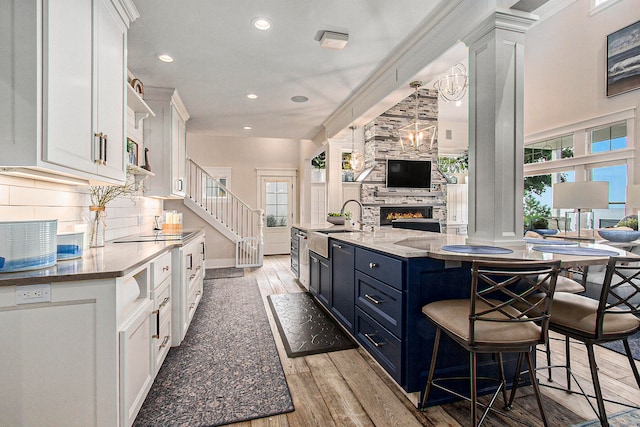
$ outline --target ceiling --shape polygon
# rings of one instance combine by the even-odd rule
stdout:
[[[133,0],[141,15],[131,26],[128,35],[128,68],[144,85],[177,88],[191,117],[187,125],[189,132],[218,136],[311,139],[321,131],[324,122],[355,93],[411,34],[427,22],[427,17],[443,0],[232,0]],[[430,85],[436,76],[458,62],[466,63],[467,49],[460,43],[414,77]],[[513,0],[513,7],[528,11],[536,9],[543,19],[574,0]],[[358,120],[360,126],[413,92],[406,86],[391,93]],[[342,50],[320,48],[319,35],[324,30],[349,34],[348,45]],[[467,104],[460,106],[440,105],[439,120],[466,121]],[[267,17],[273,24],[269,31],[260,31],[252,26],[255,17]],[[161,53],[171,54],[175,60],[171,63],[160,62],[156,56]],[[307,96],[308,102],[296,103],[290,99],[295,96]],[[245,96],[254,92],[259,98],[252,100]]]
[[[238,0],[232,1],[210,0],[133,0],[141,15],[131,26],[128,36],[128,64],[130,71],[146,85],[177,88],[191,116],[188,125],[189,132],[223,136],[244,136],[278,138],[310,139],[320,131],[323,123],[373,72],[385,59],[424,19],[441,0],[325,0],[321,1],[279,0]],[[345,50],[322,49],[317,39],[318,31],[327,30],[350,34]],[[273,22],[271,31],[259,31],[251,25],[254,17],[266,17]],[[174,57],[174,63],[164,63],[155,58],[158,53],[167,53]],[[297,103],[290,100],[294,96],[309,97],[308,103]],[[253,92],[259,97],[252,101],[245,96]]]

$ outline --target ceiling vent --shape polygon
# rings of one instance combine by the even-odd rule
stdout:
[[[329,31],[324,31],[321,36],[319,41],[322,48],[336,49],[343,49],[346,45],[348,41],[348,34]]]

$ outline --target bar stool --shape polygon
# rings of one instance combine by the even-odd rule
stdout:
[[[426,388],[420,407],[425,409],[432,386],[459,397],[458,393],[439,384],[443,381],[456,378],[434,378],[440,338],[442,331],[470,353],[470,398],[464,398],[471,401],[471,424],[478,426],[483,422],[490,410],[514,419],[511,415],[498,411],[490,406],[501,391],[507,409],[512,405],[514,393],[507,400],[506,385],[502,363],[502,353],[521,353],[514,381],[518,381],[522,358],[526,357],[529,371],[533,372],[532,348],[547,341],[549,312],[559,269],[559,262],[535,261],[504,262],[475,260],[472,265],[471,295],[469,300],[444,300],[424,305],[422,312],[436,327],[436,335]],[[478,421],[477,417],[477,353],[497,353],[499,378],[492,378],[499,383],[489,404]],[[537,383],[532,381],[543,423],[548,426]],[[531,295],[542,295],[531,302]],[[515,302],[521,306],[520,311],[514,307]]]
[[[640,389],[640,377],[629,347],[628,338],[640,329],[640,268],[632,263],[638,263],[638,258],[622,257],[611,257],[608,262],[599,301],[584,296],[566,293],[557,293],[554,297],[552,313],[548,328],[567,337],[583,342],[587,350],[590,369],[598,410],[594,408],[587,394],[581,389],[582,393],[596,413],[602,426],[608,426],[604,401],[598,377],[598,370],[593,345],[622,340],[636,383]],[[570,345],[566,345],[566,365],[562,367],[566,370],[568,391],[573,377],[570,364]],[[536,297],[528,298],[534,302]]]

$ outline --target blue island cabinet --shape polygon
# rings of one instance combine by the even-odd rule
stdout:
[[[470,295],[471,263],[451,263],[429,258],[403,258],[358,246],[353,247],[338,241],[333,241],[345,248],[355,249],[355,258],[350,251],[333,251],[331,260],[333,267],[333,307],[342,306],[339,317],[333,309],[334,316],[345,326],[344,317],[349,299],[345,292],[337,291],[335,285],[345,283],[345,278],[354,277],[354,306],[353,335],[362,346],[390,375],[406,392],[423,392],[428,372],[435,336],[435,328],[421,312],[422,306],[435,301],[446,299],[468,299]],[[444,334],[441,340],[436,375],[468,377],[469,367],[469,357],[467,353]],[[497,376],[497,365],[493,355],[483,354],[478,357],[479,376]],[[450,402],[457,399],[436,389],[431,392],[429,406]],[[513,378],[516,355],[505,358],[505,369],[508,382]],[[485,393],[494,388],[495,383],[478,383],[479,393]],[[468,387],[468,381],[459,381],[458,391],[465,394]],[[337,301],[344,296],[344,305]],[[352,267],[349,272],[349,261]]]
[[[331,265],[329,259],[326,258],[312,251],[309,252],[310,264],[310,273],[309,290],[316,299],[322,303],[328,310],[330,309],[331,295]]]
[[[354,334],[354,255],[355,250],[354,246],[339,242],[333,241],[330,246],[331,270],[332,283],[331,284],[331,305],[330,309],[335,318],[352,334]]]

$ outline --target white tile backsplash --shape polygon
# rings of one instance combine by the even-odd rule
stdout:
[[[58,219],[58,230],[62,232],[73,231],[75,225],[86,223],[89,219],[89,209],[90,201],[87,187],[76,186],[46,182],[29,179],[4,176],[0,175],[0,221],[34,220],[43,219]],[[154,224],[154,215],[161,215],[163,207],[163,200],[138,196],[133,201],[129,196],[117,198],[107,205],[107,227],[106,236],[107,240],[111,240],[134,234],[152,231]],[[138,225],[138,216],[141,216],[142,224]]]

